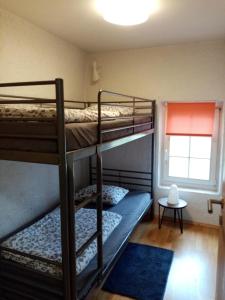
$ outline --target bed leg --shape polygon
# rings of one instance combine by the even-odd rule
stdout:
[[[75,174],[74,161],[72,157],[71,156],[68,160],[68,172],[67,170],[68,176],[69,197],[69,210],[70,216],[69,214],[70,226],[69,230],[70,232],[70,256],[71,262],[70,260],[71,286],[71,296],[72,300],[77,299],[77,293],[76,272],[76,251],[75,242],[76,238],[75,227],[75,211],[74,207],[75,195]]]
[[[64,282],[64,300],[71,300],[71,287],[70,264],[70,253],[69,249],[70,241],[70,235],[69,231],[70,221],[68,217],[69,213],[68,189],[67,172],[66,149],[66,143],[64,123],[64,102],[63,79],[55,79],[56,97],[57,123],[58,139],[58,143],[59,165],[59,181],[60,203],[61,227],[62,254],[63,284]]]
[[[102,186],[103,182],[102,171],[102,156],[101,152],[97,150],[96,160],[97,174],[97,192],[99,195],[97,199],[97,230],[99,234],[98,235],[97,241],[98,259],[98,271],[99,269],[98,282],[100,283],[102,279],[103,259],[103,249],[102,230],[102,211],[103,207],[102,202]]]

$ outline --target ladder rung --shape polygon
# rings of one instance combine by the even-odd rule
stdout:
[[[80,202],[79,201],[77,205],[75,201],[75,211],[79,210],[79,209],[84,207],[88,204],[94,200],[97,200],[97,197],[100,196],[100,193],[96,193],[94,194],[90,197],[86,198]]]
[[[92,241],[93,243],[94,239],[96,239],[100,233],[101,232],[95,232],[80,248],[77,252],[76,250],[76,256],[80,256],[82,253],[91,243]]]

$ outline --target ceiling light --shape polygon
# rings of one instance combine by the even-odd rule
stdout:
[[[140,24],[146,22],[151,14],[157,9],[157,4],[156,0],[97,0],[96,5],[97,3],[97,9],[103,17],[105,21],[109,22],[114,24],[127,26]]]

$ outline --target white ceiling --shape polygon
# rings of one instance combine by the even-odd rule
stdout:
[[[121,49],[147,47],[207,40],[220,39],[225,39],[225,0],[159,0],[160,9],[154,14],[150,18],[145,24],[128,27],[124,27],[110,24],[104,21],[100,15],[96,12],[95,5],[95,0],[0,0],[0,6],[57,35],[75,44],[81,48],[90,52]]]

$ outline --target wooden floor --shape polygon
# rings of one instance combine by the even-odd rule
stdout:
[[[158,228],[156,219],[153,223],[141,223],[133,236],[132,241],[140,243],[152,245],[174,250],[175,254],[169,276],[166,290],[164,300],[215,300],[216,268],[217,260],[218,238],[218,230],[215,228],[210,228],[201,226],[186,224],[184,226],[184,233],[181,235],[179,230],[173,223],[165,222],[160,230]],[[101,291],[96,298],[96,300],[124,300],[129,298],[111,294]]]

